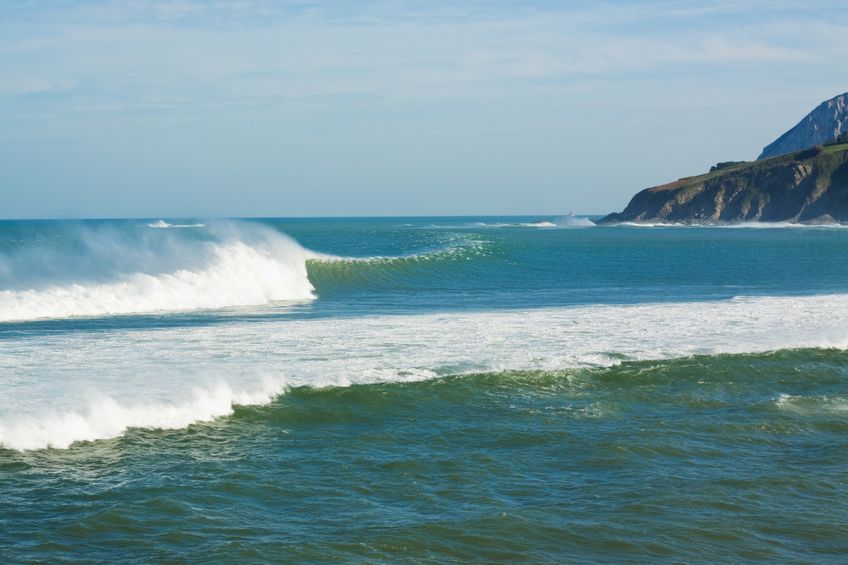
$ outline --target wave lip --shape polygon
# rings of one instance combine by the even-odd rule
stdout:
[[[255,227],[251,229],[230,226],[224,234],[212,240],[198,241],[175,236],[164,248],[144,248],[143,243],[121,240],[97,241],[98,252],[106,257],[106,263],[119,263],[123,257],[129,256],[130,272],[105,272],[90,280],[48,281],[19,290],[0,290],[0,322],[211,309],[238,306],[260,305],[278,301],[312,299],[314,289],[307,276],[306,265],[307,252],[294,241],[276,232]],[[95,234],[95,238],[108,239],[110,234]],[[81,253],[94,253],[90,248]]]
[[[50,448],[66,449],[76,442],[110,439],[123,436],[129,428],[161,429],[181,429],[196,423],[208,422],[233,413],[233,407],[237,405],[263,405],[270,402],[283,391],[284,386],[282,382],[266,379],[253,391],[233,387],[223,382],[214,385],[209,390],[197,389],[191,397],[180,402],[165,402],[130,405],[125,405],[108,396],[102,396],[90,401],[86,409],[19,419],[10,424],[0,425],[0,446],[19,451]]]
[[[403,255],[375,255],[359,257],[355,256],[346,256],[321,253],[309,250],[306,257],[310,263],[364,264],[385,264],[436,261],[443,259],[466,259],[476,256],[487,254],[487,241],[470,237],[462,237],[432,248]]]

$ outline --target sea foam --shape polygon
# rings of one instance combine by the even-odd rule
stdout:
[[[150,228],[162,229],[175,228],[201,228],[206,226],[202,223],[182,224],[172,224],[160,219],[154,222],[147,224]]]
[[[276,301],[312,299],[314,290],[307,277],[306,262],[309,253],[294,241],[275,231],[255,225],[222,224],[206,238],[200,239],[168,234],[158,239],[132,238],[107,230],[85,231],[77,235],[78,242],[71,250],[55,251],[45,256],[24,253],[0,259],[14,265],[6,271],[15,271],[15,265],[28,266],[36,263],[44,265],[43,271],[14,281],[21,288],[0,290],[0,321],[10,321],[204,309],[265,304]]]
[[[0,445],[15,449],[66,447],[72,443],[119,436],[130,428],[177,428],[229,414],[235,404],[263,404],[292,386],[320,387],[419,380],[467,373],[512,370],[559,370],[568,368],[610,366],[626,360],[657,360],[699,355],[766,352],[783,348],[848,347],[848,294],[801,297],[753,297],[707,302],[602,305],[487,312],[462,312],[321,319],[235,320],[191,327],[59,332],[0,349],[0,371],[9,376],[0,383]]]
[[[207,389],[197,388],[188,398],[176,401],[142,402],[130,402],[123,404],[106,395],[97,395],[78,409],[20,418],[0,427],[0,445],[17,450],[29,450],[47,447],[66,448],[75,442],[115,438],[124,434],[128,428],[179,429],[200,422],[206,422],[232,413],[234,405],[259,405],[267,403],[283,390],[283,384],[272,380],[266,380],[249,390],[240,389],[223,382],[212,383]]]

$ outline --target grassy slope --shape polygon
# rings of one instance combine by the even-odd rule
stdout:
[[[652,191],[671,190],[696,185],[700,185],[716,178],[730,176],[740,173],[755,173],[794,161],[799,153],[794,153],[757,161],[745,162],[715,171],[681,179],[678,181],[647,189]],[[837,144],[824,147],[822,153],[814,158],[848,151],[848,144]]]
[[[794,168],[800,165],[814,167],[814,186],[803,196],[817,198],[827,191],[833,179],[848,181],[841,178],[848,158],[848,144],[828,145],[817,155],[807,155],[809,150],[758,161],[747,162],[700,175],[680,179],[674,182],[646,189],[636,194],[622,214],[612,214],[601,221],[648,221],[667,218],[673,221],[703,221],[709,218],[709,207],[714,205],[714,194],[722,185],[739,189],[739,197],[729,205],[726,213],[747,219],[751,209],[761,209],[777,199],[782,199],[792,205],[791,198],[801,198],[801,194],[791,194],[790,182]],[[829,214],[825,202],[818,204],[822,215]],[[683,210],[688,205],[690,209],[688,218]],[[697,204],[697,211],[690,202]]]

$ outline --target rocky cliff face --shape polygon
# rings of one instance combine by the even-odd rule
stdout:
[[[794,127],[785,133],[772,143],[766,146],[758,159],[764,159],[795,152],[817,145],[827,143],[844,133],[848,131],[848,92],[822,103],[805,117]]]
[[[666,222],[700,224],[741,222],[748,221],[817,223],[848,222],[848,143],[815,148],[762,161],[726,164],[704,175],[684,178],[668,184],[646,189],[635,195],[623,212],[610,214],[597,223],[640,222]]]

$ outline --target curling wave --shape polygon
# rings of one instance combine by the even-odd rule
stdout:
[[[282,392],[282,383],[266,380],[251,390],[219,382],[206,389],[196,389],[192,395],[182,400],[139,403],[122,403],[109,396],[98,396],[90,400],[84,408],[21,418],[6,424],[0,424],[0,445],[14,450],[27,450],[45,448],[68,448],[73,442],[109,439],[121,436],[130,428],[165,429],[181,429],[195,423],[208,422],[220,417],[232,414],[234,405],[264,405]]]
[[[420,285],[435,277],[452,276],[456,265],[488,256],[493,252],[490,242],[470,235],[463,235],[439,246],[410,255],[387,256],[349,257],[310,253],[307,263],[309,279],[319,293],[337,288],[349,289],[358,287],[381,288],[388,286]]]
[[[203,238],[188,238],[169,234],[154,240],[128,238],[108,231],[84,232],[78,233],[72,249],[49,252],[37,250],[38,255],[48,255],[40,263],[52,265],[52,269],[30,274],[28,279],[14,281],[20,288],[0,290],[0,321],[11,321],[206,309],[264,304],[276,301],[312,299],[314,290],[308,279],[306,269],[307,252],[294,241],[272,230],[258,226],[223,225]],[[36,264],[33,251],[25,251],[14,256],[0,258],[6,265],[6,271],[15,272],[16,266]]]

